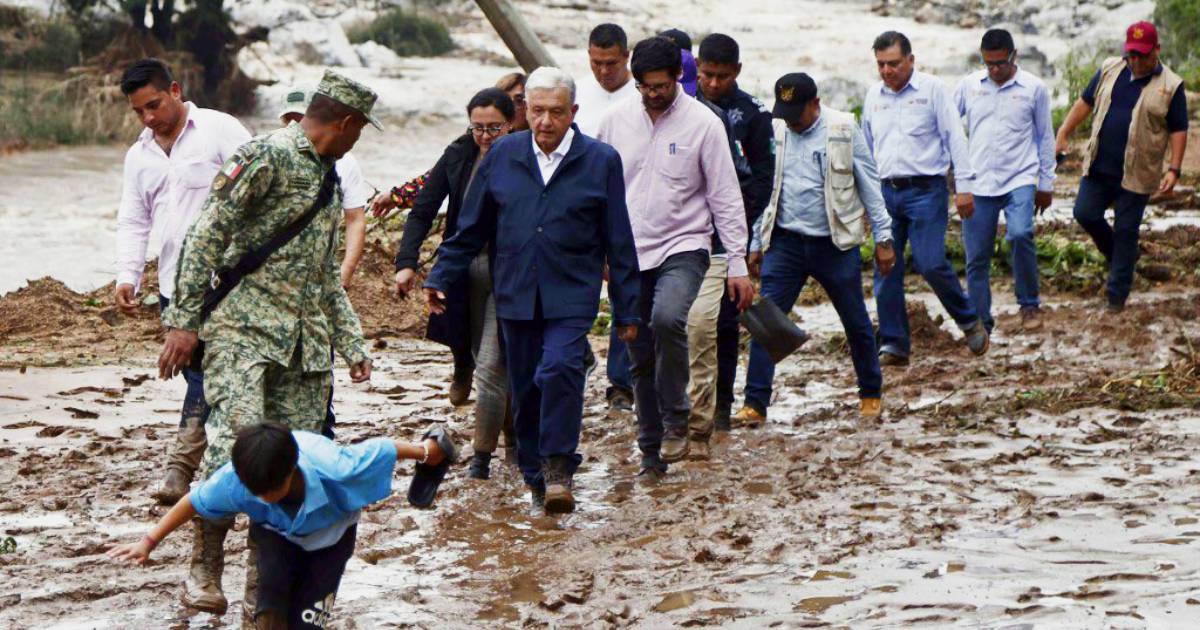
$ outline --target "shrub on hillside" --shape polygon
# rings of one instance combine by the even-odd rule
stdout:
[[[408,13],[399,8],[393,8],[369,22],[352,27],[347,34],[352,43],[362,43],[366,41],[374,41],[391,49],[401,56],[435,56],[444,54],[453,50],[454,46],[446,27],[436,20],[415,14]]]
[[[69,21],[60,19],[45,20],[29,12],[9,7],[0,12],[0,67],[7,69],[61,71],[80,62],[81,41],[79,33]]]
[[[1200,0],[1157,0],[1154,18],[1155,23],[1161,32],[1162,46],[1162,54],[1166,62],[1174,68],[1187,82],[1189,89],[1200,90]]]

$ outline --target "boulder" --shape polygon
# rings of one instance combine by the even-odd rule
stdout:
[[[354,45],[354,49],[358,56],[363,66],[375,70],[392,70],[401,64],[401,58],[389,48],[374,41],[368,41],[360,44]]]
[[[279,54],[292,57],[303,63],[315,65],[351,67],[362,67],[362,62],[341,26],[334,20],[304,20],[281,25],[271,30],[269,38],[272,49]]]

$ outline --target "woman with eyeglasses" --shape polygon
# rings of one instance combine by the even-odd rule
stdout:
[[[507,444],[516,444],[511,437],[511,421],[507,420],[508,392],[507,376],[499,343],[499,334],[491,283],[489,254],[486,250],[473,261],[467,279],[447,292],[447,311],[440,315],[430,314],[426,338],[449,346],[454,357],[454,374],[449,393],[450,402],[458,407],[468,401],[474,376],[478,386],[474,443],[475,454],[470,470],[471,478],[488,479],[491,456],[496,447],[502,427],[509,436]],[[466,105],[470,124],[465,133],[450,144],[428,175],[408,215],[396,260],[395,286],[398,296],[404,297],[416,287],[420,250],[444,201],[448,200],[443,239],[449,239],[456,231],[459,212],[476,170],[493,143],[511,130],[516,111],[515,103],[504,90],[492,87],[478,92]]]

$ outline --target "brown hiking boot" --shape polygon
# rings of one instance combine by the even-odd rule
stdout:
[[[689,440],[689,452],[688,459],[694,461],[708,461],[711,457],[709,442],[709,438],[696,438],[694,437]]]
[[[662,462],[667,463],[673,463],[681,461],[687,458],[690,449],[689,440],[686,435],[681,436],[664,436],[661,443],[659,456]]]
[[[232,524],[232,520],[220,521],[212,521],[196,517],[193,521],[194,537],[190,572],[180,599],[181,603],[188,607],[220,615],[225,613],[228,607],[228,601],[222,591],[221,583],[224,565],[224,553],[223,544],[227,533]]]
[[[765,415],[747,404],[736,414],[731,418],[730,423],[732,427],[747,428],[756,428],[765,423]]]
[[[180,428],[168,459],[166,476],[161,486],[150,495],[162,505],[173,505],[187,493],[196,470],[199,466],[207,444],[205,429],[200,417],[190,417],[184,420],[184,426]]]
[[[257,544],[252,537],[248,536],[247,541],[246,570],[246,579],[242,604],[243,620],[243,628],[256,629],[255,616],[257,606],[259,577],[258,566],[259,553]]]
[[[561,514],[574,512],[575,502],[572,492],[572,481],[571,476],[568,472],[568,462],[566,456],[552,456],[547,462],[543,470],[543,474],[546,486],[545,490],[544,509],[547,514]]]
[[[860,415],[864,418],[879,418],[882,413],[882,402],[880,398],[862,398],[860,404]]]
[[[1019,314],[1020,314],[1021,327],[1024,331],[1033,332],[1041,330],[1043,326],[1042,313],[1038,306],[1026,306],[1020,308]]]

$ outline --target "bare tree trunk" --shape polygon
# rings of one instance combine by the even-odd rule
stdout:
[[[543,46],[538,38],[509,0],[476,0],[477,4],[513,54],[517,62],[528,73],[539,67],[556,65],[553,59]]]

